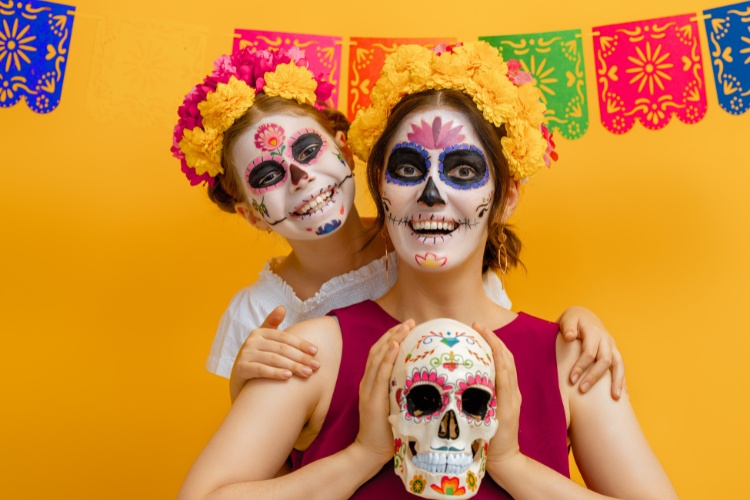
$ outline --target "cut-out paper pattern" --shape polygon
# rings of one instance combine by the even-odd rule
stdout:
[[[48,2],[36,1],[28,1],[0,0],[0,107],[9,107],[15,105],[23,96],[29,108],[38,113],[47,113],[53,110],[59,105],[69,53],[70,42],[73,25],[73,15],[75,7]]]
[[[750,106],[750,2],[736,4],[703,11],[706,16],[705,27],[708,38],[708,44],[713,66],[714,77],[720,106],[729,113],[738,115],[747,111]]]
[[[143,18],[110,17],[98,19],[86,98],[86,108],[91,117],[100,122],[126,124],[137,129],[154,126],[172,127],[177,117],[176,110],[180,102],[177,96],[184,96],[195,82],[210,69],[209,57],[206,52],[207,28]]]
[[[349,56],[348,87],[348,96],[347,115],[350,120],[354,119],[357,112],[370,104],[370,93],[380,73],[387,55],[395,51],[400,45],[409,44],[417,44],[432,48],[439,44],[451,44],[456,42],[456,38],[368,38],[352,37]]]
[[[594,28],[594,52],[601,121],[609,131],[619,134],[629,131],[637,118],[647,129],[658,130],[667,125],[674,114],[682,122],[691,124],[700,121],[705,115],[707,107],[704,76],[697,22],[692,20],[693,14],[677,16]]]
[[[298,47],[305,52],[310,71],[316,76],[322,73],[328,75],[328,80],[334,87],[327,105],[338,108],[340,92],[340,79],[342,55],[341,37],[267,31],[235,29],[235,37],[233,47],[233,53],[248,47],[252,47],[256,50],[264,50],[270,48],[285,48]]]
[[[579,29],[541,33],[479,37],[492,45],[499,48],[505,60],[516,59],[521,63],[521,69],[531,74],[547,106],[546,123],[549,129],[557,132],[567,139],[578,139],[588,130],[589,120],[582,41]]]

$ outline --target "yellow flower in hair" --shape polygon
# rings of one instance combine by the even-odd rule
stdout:
[[[266,95],[273,96],[278,96],[287,99],[293,99],[302,104],[314,105],[316,98],[315,91],[317,84],[311,71],[306,68],[300,67],[292,63],[278,65],[275,70],[264,75],[265,85],[263,91]]]
[[[385,127],[387,119],[385,111],[378,109],[374,106],[364,110],[360,110],[350,129],[350,136],[349,145],[354,153],[361,158],[367,158],[380,133]]]
[[[518,107],[517,112],[519,117],[525,119],[532,125],[541,126],[546,108],[541,99],[542,95],[539,89],[530,84],[525,84],[518,87]]]
[[[428,77],[430,73],[430,65],[431,61],[434,56],[431,50],[418,45],[406,45],[401,47],[387,58],[382,69],[382,73],[387,74],[394,73],[405,73],[414,80],[420,81]]]
[[[193,167],[198,175],[208,172],[211,177],[223,172],[221,165],[221,151],[223,138],[223,134],[218,134],[212,129],[208,132],[198,127],[190,130],[186,129],[182,139],[179,144],[180,149],[184,152],[186,162]]]
[[[207,95],[206,100],[199,103],[198,108],[202,115],[204,128],[212,128],[226,130],[254,104],[255,96],[255,90],[246,83],[232,76],[226,84],[219,83],[215,91]]]
[[[508,121],[515,111],[515,98],[517,94],[516,88],[504,75],[497,72],[480,71],[475,74],[473,79],[466,83],[466,91],[472,98],[477,106],[489,121],[498,126]]]

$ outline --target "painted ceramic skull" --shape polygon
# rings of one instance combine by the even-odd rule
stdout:
[[[490,347],[477,331],[457,321],[443,318],[430,321],[416,326],[402,343],[391,378],[390,397],[390,420],[395,438],[395,469],[409,492],[423,497],[437,499],[458,494],[467,499],[476,493],[485,471],[487,444],[497,430],[495,386],[495,369]]]

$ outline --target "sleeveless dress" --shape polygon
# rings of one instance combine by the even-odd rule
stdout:
[[[523,453],[567,477],[569,473],[566,418],[558,384],[556,353],[557,324],[519,313],[517,318],[495,332],[514,355],[520,392],[523,398],[519,426],[519,446]],[[304,452],[293,450],[292,459],[294,469],[341,451],[354,441],[358,432],[359,421],[358,404],[359,384],[363,374],[370,347],[390,328],[399,323],[376,303],[370,300],[329,313],[338,319],[342,334],[342,356],[337,381],[328,412],[319,434]],[[400,478],[393,470],[393,464],[389,463],[376,475],[358,489],[352,498],[363,499],[400,498],[411,499],[415,496],[407,492]],[[486,474],[474,498],[512,498]]]

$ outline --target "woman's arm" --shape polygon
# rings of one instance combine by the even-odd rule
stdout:
[[[398,349],[398,343],[411,328],[400,325],[386,333],[372,348],[360,389],[360,431],[355,442],[341,452],[317,461],[282,477],[274,477],[302,433],[306,431],[316,432],[325,417],[328,398],[335,384],[340,356],[340,331],[334,318],[327,317],[295,325],[295,333],[326,348],[321,350],[327,366],[308,379],[293,378],[285,382],[262,379],[255,379],[247,383],[240,393],[225,420],[191,468],[179,494],[180,499],[203,498],[349,498],[357,488],[380,470],[392,457],[392,436],[388,422],[388,381]],[[339,339],[333,346],[330,338]]]
[[[512,354],[492,331],[476,323],[475,327],[492,346],[496,369],[496,378],[498,431],[490,444],[487,462],[487,471],[494,480],[515,498],[555,498],[559,499],[600,498],[604,495],[612,495],[618,498],[652,498],[665,499],[676,498],[676,494],[638,427],[626,396],[622,401],[612,401],[605,384],[598,384],[587,396],[573,390],[566,375],[580,353],[580,342],[568,344],[558,336],[558,372],[564,400],[567,398],[571,421],[575,419],[579,428],[577,436],[571,435],[576,459],[590,489],[586,489],[544,465],[522,454],[518,445],[518,424],[520,415],[521,395],[518,389],[515,365]],[[609,436],[602,429],[608,426],[610,431]],[[577,461],[581,451],[583,464]],[[576,451],[577,446],[584,448]]]
[[[570,419],[569,432],[573,453],[582,476],[588,487],[604,494],[616,496],[620,498],[659,499],[678,498],[667,475],[647,441],[641,429],[629,399],[626,386],[619,401],[614,401],[610,396],[605,383],[596,385],[584,396],[579,391],[567,390]],[[580,351],[575,344],[567,344],[558,338],[557,346],[560,383],[570,386],[562,373],[566,370],[565,365],[570,366]],[[605,382],[609,375],[605,374]]]

